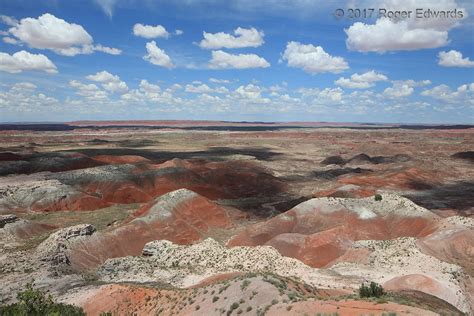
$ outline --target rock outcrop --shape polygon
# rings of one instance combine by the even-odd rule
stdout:
[[[16,215],[12,214],[9,214],[5,215],[0,215],[0,228],[3,228],[6,224],[15,222],[19,220],[19,219]]]
[[[178,245],[166,240],[158,240],[147,243],[143,250],[143,256],[108,259],[98,270],[98,274],[101,280],[107,282],[125,282],[133,280],[140,283],[153,282],[164,282],[180,287],[187,287],[192,286],[213,275],[232,272],[273,273],[286,277],[300,278],[312,285],[319,285],[326,288],[336,285],[341,287],[345,283],[333,275],[313,269],[296,259],[284,257],[272,247],[267,246],[226,248],[213,239],[209,238],[199,243],[188,245]]]
[[[70,265],[69,251],[72,245],[79,240],[90,237],[95,232],[95,228],[89,224],[82,224],[65,228],[52,234],[43,242],[37,247],[36,252],[37,255],[40,260],[52,263],[54,265],[59,265],[63,264]]]

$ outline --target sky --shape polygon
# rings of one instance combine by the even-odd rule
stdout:
[[[0,122],[58,122],[79,120],[206,120],[245,121],[307,121],[397,123],[474,124],[474,2],[461,0],[351,0],[347,1],[297,0],[230,0],[226,1],[208,0],[68,0],[0,0]]]

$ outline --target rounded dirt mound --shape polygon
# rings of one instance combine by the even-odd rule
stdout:
[[[324,159],[324,160],[319,163],[322,165],[329,165],[334,164],[339,165],[343,165],[347,162],[340,156],[331,156]]]
[[[210,234],[215,230],[232,228],[231,212],[240,212],[234,209],[224,208],[193,192],[185,189],[181,189],[163,195],[136,212],[133,219],[115,229],[93,235],[86,239],[82,239],[70,247],[70,261],[73,268],[80,270],[96,266],[103,263],[106,259],[141,254],[145,244],[154,240],[167,240],[180,244],[188,244],[202,239]]]
[[[384,195],[383,200],[378,202],[372,198],[354,199],[317,198],[302,203],[294,208],[267,221],[250,226],[236,235],[228,242],[228,246],[249,246],[266,245],[273,246],[283,255],[296,258],[313,267],[323,267],[345,253],[355,240],[385,240],[408,236],[416,237],[425,236],[433,232],[437,227],[434,220],[437,216],[405,199],[397,196],[389,195]]]
[[[99,156],[94,156],[93,159],[99,162],[109,164],[130,164],[146,162],[150,162],[150,160],[145,158],[141,156],[131,155],[123,155],[119,156],[105,155],[97,155]]]
[[[419,240],[417,244],[422,251],[443,261],[444,261],[456,264],[466,269],[466,272],[473,274],[474,272],[474,229],[456,227],[458,228],[445,229],[437,231]]]
[[[412,274],[394,278],[388,281],[383,284],[384,289],[391,291],[413,290],[423,292],[435,296],[444,300],[448,302],[454,302],[457,298],[457,294],[454,290],[450,289],[449,285],[440,282],[428,276],[419,274]]]

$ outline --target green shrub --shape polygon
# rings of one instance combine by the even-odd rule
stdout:
[[[382,286],[381,285],[374,282],[371,282],[369,286],[368,286],[364,283],[360,286],[359,291],[359,296],[363,298],[364,297],[380,297],[384,295],[385,294]]]
[[[377,193],[374,197],[375,201],[382,201],[382,195],[378,194]]]
[[[241,289],[242,291],[244,290],[250,285],[251,281],[249,280],[244,280],[241,285]]]
[[[82,308],[71,305],[60,303],[55,303],[52,299],[52,295],[47,295],[42,291],[34,289],[32,283],[28,283],[25,290],[18,292],[17,295],[18,302],[10,305],[0,306],[0,315],[5,316],[73,316],[86,316]]]

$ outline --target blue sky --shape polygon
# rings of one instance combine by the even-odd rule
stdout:
[[[131,0],[50,1],[0,0],[0,121],[9,122],[32,121],[65,121],[87,119],[192,119],[272,121],[396,122],[407,123],[474,123],[474,39],[473,5],[471,1],[442,0],[438,1],[353,0],[349,1],[269,0],[256,1],[236,0],[135,1]],[[439,12],[457,9],[463,16],[432,18],[387,19],[377,16],[379,8],[396,11],[423,9]],[[348,18],[349,8],[374,8],[373,18]],[[345,17],[337,20],[333,14],[339,8],[344,10]]]

